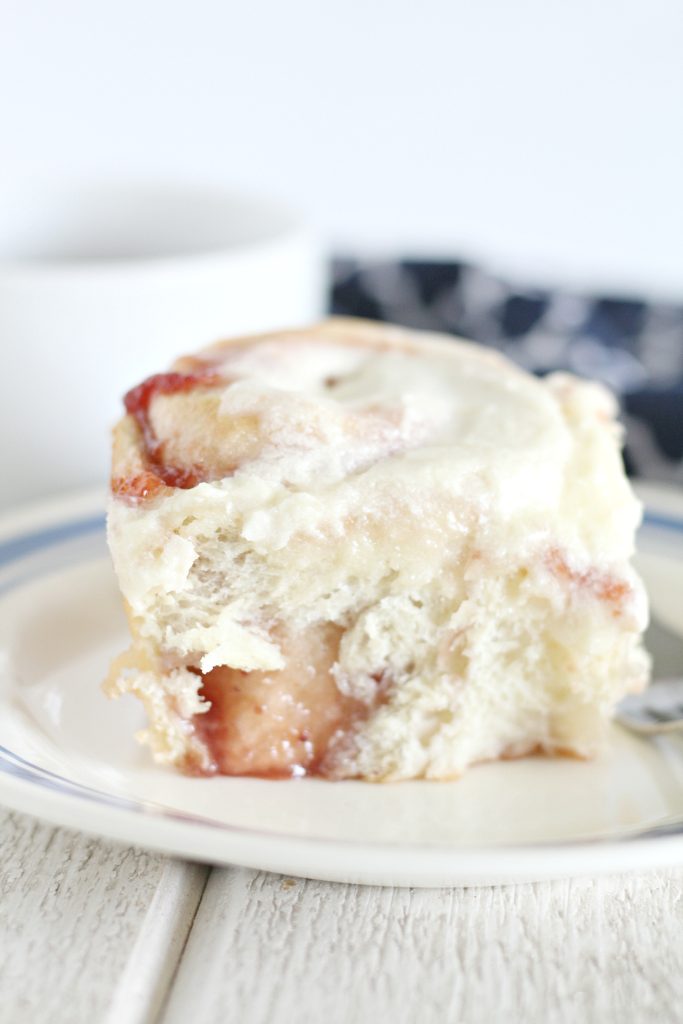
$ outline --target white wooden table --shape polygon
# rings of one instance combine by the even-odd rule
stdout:
[[[309,1024],[433,1024],[513,1024],[682,1022],[683,1016],[683,868],[649,874],[463,890],[402,890],[324,884],[239,869],[210,869],[52,828],[20,815],[0,812],[0,1024]]]

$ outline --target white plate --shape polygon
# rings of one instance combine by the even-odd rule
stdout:
[[[126,644],[126,628],[104,538],[100,495],[84,495],[23,510],[0,521],[0,803],[62,825],[199,860],[238,864],[327,880],[416,886],[490,884],[582,873],[633,869],[683,862],[683,738],[642,740],[614,727],[608,752],[593,763],[535,758],[476,767],[458,782],[375,785],[317,780],[277,781],[231,778],[187,779],[155,766],[131,738],[142,717],[135,701],[107,702],[98,688],[110,658]],[[648,488],[643,490],[649,512],[640,537],[640,563],[658,620],[683,637],[683,493]],[[661,633],[659,657],[683,657],[683,645]]]

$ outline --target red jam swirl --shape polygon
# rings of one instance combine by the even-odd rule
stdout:
[[[612,607],[613,614],[617,615],[621,613],[624,606],[632,594],[632,588],[626,581],[592,568],[585,571],[578,571],[570,567],[559,549],[553,548],[546,554],[546,565],[555,575],[574,586],[587,590],[597,599],[606,603]]]
[[[245,776],[273,779],[313,776],[328,778],[337,777],[336,755],[349,741],[352,745],[354,730],[386,701],[393,681],[387,670],[373,673],[377,688],[371,700],[367,702],[342,694],[323,664],[312,665],[310,672],[301,673],[301,664],[290,664],[286,670],[270,673],[242,671],[221,666],[204,675],[196,668],[189,669],[202,677],[201,696],[211,704],[209,710],[194,716],[192,723],[194,733],[207,750],[209,767],[186,763],[182,769],[190,774]],[[329,656],[336,656],[338,643]]]
[[[150,413],[151,404],[157,396],[185,393],[200,387],[211,388],[226,384],[225,379],[210,367],[203,371],[188,373],[171,372],[153,375],[129,391],[124,397],[124,405],[127,413],[134,418],[140,430],[145,456],[146,470],[130,478],[120,478],[112,480],[112,491],[119,497],[133,501],[152,497],[166,487],[187,489],[197,485],[204,477],[201,467],[178,467],[165,462],[163,451],[164,442],[158,439],[151,422]]]

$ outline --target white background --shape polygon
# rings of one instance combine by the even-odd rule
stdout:
[[[337,248],[445,253],[483,259],[521,277],[683,298],[683,4],[678,0],[259,0],[108,0],[0,0],[0,178],[162,178],[218,181],[282,196],[304,208]]]

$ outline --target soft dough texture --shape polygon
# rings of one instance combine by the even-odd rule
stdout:
[[[106,687],[110,694],[133,692],[144,701],[150,724],[143,736],[158,760],[201,773],[359,777],[373,780],[456,777],[474,762],[538,751],[591,755],[600,748],[614,703],[647,681],[648,661],[640,642],[648,614],[644,590],[629,565],[640,509],[623,472],[613,398],[600,386],[560,374],[538,381],[488,350],[460,341],[357,321],[330,320],[308,329],[228,342],[177,362],[173,374],[153,378],[127,396],[128,413],[115,429],[109,540],[133,635],[133,647],[114,664]]]

